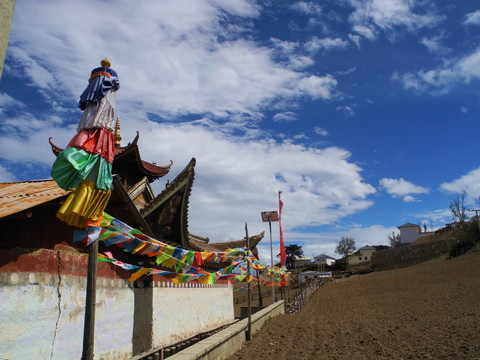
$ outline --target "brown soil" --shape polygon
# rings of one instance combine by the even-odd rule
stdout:
[[[442,258],[407,268],[362,275],[331,283],[317,291],[300,311],[294,315],[281,315],[274,318],[259,331],[230,359],[338,359],[480,359],[480,252],[449,260]]]

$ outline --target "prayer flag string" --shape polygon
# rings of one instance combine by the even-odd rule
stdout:
[[[172,271],[167,271],[151,268],[147,268],[136,265],[127,264],[113,258],[112,253],[99,254],[99,261],[108,262],[127,270],[136,270],[129,280],[134,281],[144,275],[176,275],[172,280],[175,284],[196,280],[204,284],[214,284],[217,279],[227,276],[236,280],[249,282],[253,280],[268,286],[278,286],[282,283],[280,277],[286,275],[286,268],[271,267],[263,265],[252,253],[248,248],[242,248],[228,249],[224,252],[210,252],[206,251],[200,252],[178,248],[162,242],[148,236],[137,229],[133,228],[108,214],[104,213],[100,227],[91,227],[88,231],[78,230],[74,236],[74,241],[82,241],[88,243],[98,240],[104,242],[106,246],[117,245],[126,252],[152,257],[156,257],[156,264],[163,267],[175,269]],[[228,263],[232,264],[211,274],[200,267],[206,263]],[[274,276],[276,282],[270,283],[259,280],[252,276],[252,270],[257,270],[261,272],[267,272],[267,276]],[[240,274],[230,275],[236,267],[240,267]],[[250,263],[250,274],[246,271],[246,262]]]

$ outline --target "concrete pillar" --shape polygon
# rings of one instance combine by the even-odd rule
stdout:
[[[9,37],[14,8],[16,0],[0,0],[0,80],[2,74],[3,68]]]

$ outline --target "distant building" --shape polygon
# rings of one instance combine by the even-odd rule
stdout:
[[[406,224],[396,227],[400,230],[400,244],[408,244],[412,243],[419,238],[426,235],[432,234],[432,232],[422,231],[421,227],[419,225],[410,223],[406,223]]]
[[[353,254],[346,257],[347,264],[350,265],[356,265],[365,262],[370,261],[372,258],[373,253],[389,248],[388,246],[380,245],[376,246],[372,246],[366,245],[358,250]]]
[[[332,257],[325,254],[321,254],[314,257],[314,259],[313,263],[319,265],[332,265],[334,262],[335,264],[335,258]]]
[[[308,265],[312,262],[312,259],[310,257],[306,257],[304,258],[296,258],[294,261],[294,268],[301,267]]]

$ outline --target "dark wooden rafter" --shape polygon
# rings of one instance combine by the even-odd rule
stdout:
[[[136,203],[136,199],[141,196],[145,197],[144,198],[147,203],[149,202],[155,197],[154,194],[147,177],[145,176],[137,183],[131,187],[128,191],[128,193],[131,199]]]

